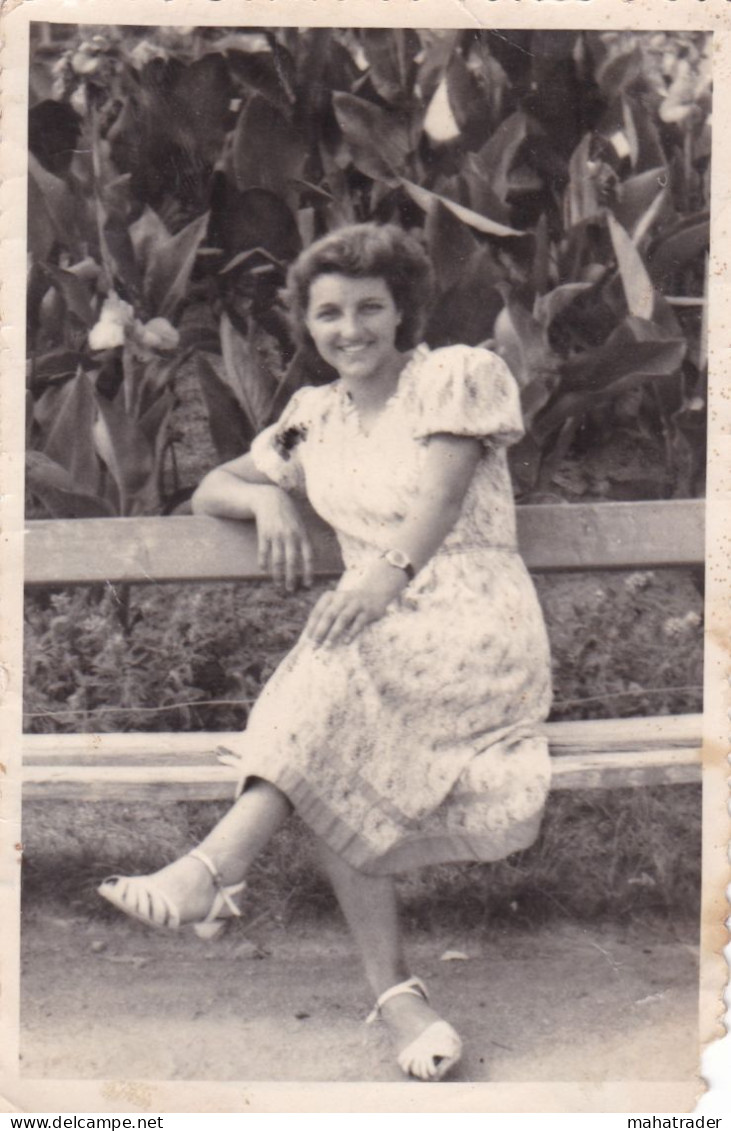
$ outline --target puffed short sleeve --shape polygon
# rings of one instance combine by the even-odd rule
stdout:
[[[310,429],[310,395],[315,389],[307,387],[297,391],[291,398],[277,422],[263,430],[252,442],[250,453],[257,468],[277,485],[286,490],[305,493],[305,474],[302,457],[302,446],[307,440]]]
[[[482,439],[486,445],[507,446],[516,443],[524,434],[518,386],[506,364],[498,355],[485,349],[465,346],[449,346],[429,353],[415,375],[411,390],[412,408],[415,419],[415,437],[421,439],[437,433],[471,436]]]

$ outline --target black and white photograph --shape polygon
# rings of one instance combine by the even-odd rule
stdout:
[[[12,454],[19,522],[3,580],[18,606],[7,657],[6,728],[18,720],[3,869],[17,895],[19,984],[4,1091],[31,1110],[62,1108],[64,1081],[89,1090],[91,1109],[166,1110],[164,1097],[195,1082],[208,1111],[238,1111],[235,1085],[378,1085],[382,1111],[453,1102],[457,1110],[692,1111],[703,1093],[702,1047],[722,1035],[724,830],[709,850],[710,823],[723,820],[725,751],[716,720],[729,656],[720,619],[728,572],[708,569],[709,523],[729,449],[708,434],[724,385],[719,366],[723,260],[711,234],[714,87],[722,28],[666,5],[652,18],[584,18],[525,13],[443,26],[448,13],[421,26],[377,26],[326,4],[311,25],[277,19],[276,6],[190,5],[146,3],[21,5],[13,58],[25,51],[21,206],[4,220],[3,247],[18,263],[2,373],[19,412]],[[8,588],[15,545],[23,555],[16,591]]]

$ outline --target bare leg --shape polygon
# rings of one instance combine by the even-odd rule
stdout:
[[[333,852],[322,841],[317,842],[320,862],[331,883],[364,965],[365,973],[375,998],[410,976],[403,949],[394,883],[391,877],[372,876],[355,870]],[[392,1031],[397,1049],[401,1050],[422,1033],[426,1027],[439,1019],[438,1015],[421,997],[410,994],[399,994],[382,1007],[382,1016]]]
[[[201,843],[200,847],[214,863],[226,885],[234,884],[243,879],[252,862],[291,813],[292,807],[285,795],[269,782],[257,780],[250,786]],[[204,917],[210,908],[214,890],[211,876],[203,864],[195,858],[185,855],[154,874],[154,887],[164,892],[179,910],[182,923]]]

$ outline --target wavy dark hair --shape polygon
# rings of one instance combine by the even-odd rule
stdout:
[[[381,278],[387,285],[402,319],[396,333],[395,346],[402,351],[413,348],[419,340],[433,292],[433,274],[430,262],[420,243],[394,224],[363,223],[340,228],[319,239],[302,252],[289,269],[284,297],[288,308],[292,331],[298,343],[312,342],[304,324],[311,286],[315,278],[324,274],[339,274],[352,278]]]

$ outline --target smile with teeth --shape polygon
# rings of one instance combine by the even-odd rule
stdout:
[[[351,355],[360,353],[368,348],[368,343],[358,343],[360,344],[348,345],[340,345],[340,351]]]

